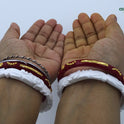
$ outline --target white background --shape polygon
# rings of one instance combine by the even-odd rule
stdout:
[[[124,1],[122,0],[19,0],[21,1],[15,0],[0,0],[0,39],[1,39],[11,23],[15,22],[20,26],[21,30],[21,34],[24,34],[29,27],[37,20],[39,19],[43,19],[46,21],[49,19],[53,18],[57,20],[58,22],[59,23],[63,25],[63,32],[65,35],[68,31],[72,30],[72,23],[74,19],[76,19],[79,13],[84,12],[88,14],[89,16],[93,13],[96,12],[100,13],[106,20],[107,15],[114,14],[118,17],[118,21],[124,32],[124,12],[118,10],[122,7],[124,8]],[[37,122],[37,124],[54,124],[54,120],[57,106],[59,101],[59,99],[56,94],[57,89],[56,85],[56,81],[53,86],[54,88],[54,93],[53,91],[54,97],[54,104],[51,110],[48,112],[40,114],[39,115]],[[121,115],[121,124],[124,124],[124,112],[122,112]]]

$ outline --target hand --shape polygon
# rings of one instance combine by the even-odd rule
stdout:
[[[44,23],[44,21],[43,20],[39,20],[33,24],[31,28],[19,39],[20,35],[20,30],[18,25],[14,23],[12,24],[8,30],[0,43],[0,59],[2,59],[8,56],[16,55],[29,57],[36,61],[40,64],[45,67],[49,74],[52,81],[54,81],[57,75],[59,68],[60,68],[61,60],[63,53],[63,46],[64,36],[65,35],[61,34],[62,30],[62,26],[58,24],[56,24],[56,21],[52,19]]]
[[[123,55],[124,51],[124,36],[122,31],[117,22],[117,20],[115,16],[114,15],[110,15],[107,19],[106,21],[98,14],[93,14],[90,19],[87,14],[81,13],[78,18],[78,20],[75,20],[73,23],[73,32],[69,32],[66,36],[64,48],[64,55],[63,59],[62,64],[63,65],[68,62],[75,60],[82,59],[94,59],[100,61],[102,61],[114,66],[124,73],[124,59]],[[80,69],[81,70],[85,68],[83,67],[76,67],[78,68],[74,68],[67,71],[65,75],[67,75],[76,71]]]

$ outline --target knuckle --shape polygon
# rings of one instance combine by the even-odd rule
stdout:
[[[40,34],[41,35],[46,38],[48,38],[48,35],[46,31],[41,31]]]
[[[57,41],[53,38],[51,38],[50,37],[49,42],[55,42]]]
[[[94,32],[89,32],[86,34],[87,38],[88,38],[94,35],[96,35],[96,33]]]
[[[85,39],[85,37],[81,35],[78,35],[74,38],[77,40]]]

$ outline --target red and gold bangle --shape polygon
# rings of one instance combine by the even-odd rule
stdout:
[[[0,64],[0,69],[3,68],[7,69],[10,68],[16,68],[14,69],[22,70],[22,69],[28,72],[29,73],[31,73],[37,77],[38,77],[42,80],[43,80],[45,85],[52,91],[51,85],[49,80],[48,80],[46,76],[42,71],[32,64],[31,63],[27,63],[23,61],[17,60],[4,60],[6,61],[2,61]]]
[[[14,55],[16,56],[8,56],[1,61],[3,61],[8,60],[6,61],[11,60],[15,59],[14,60],[16,59],[17,61],[19,59],[20,61],[20,58],[23,62],[23,60],[27,60],[31,62],[32,63],[33,63],[39,67],[41,67],[39,69],[44,73],[49,80],[50,80],[50,77],[47,70],[40,64],[39,63],[38,64],[36,60],[32,60],[30,57],[22,56]]]
[[[116,68],[106,63],[95,60],[85,60],[81,59],[83,60],[75,60],[67,63],[63,66],[62,66],[58,76],[58,80],[62,79],[64,76],[65,72],[69,70],[70,69],[77,67],[86,66],[98,68],[104,71],[104,72],[109,74],[115,77],[124,84],[124,77],[122,73]]]

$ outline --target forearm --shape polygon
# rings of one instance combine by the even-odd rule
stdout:
[[[4,78],[0,79],[0,123],[3,124],[22,124],[35,124],[39,111],[43,96],[38,92],[32,88],[25,84],[19,81],[13,79],[9,79]]]
[[[68,87],[64,90],[63,94],[58,107],[58,111],[57,111],[55,124],[70,124],[68,123],[75,124],[120,124],[120,92],[113,87],[107,84],[100,81],[92,80],[85,80]]]

